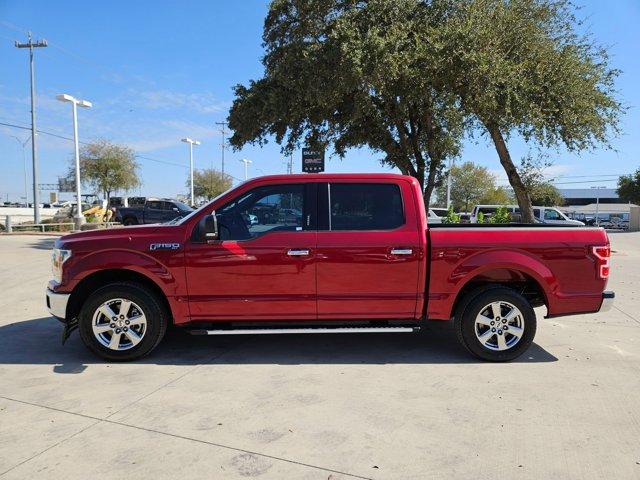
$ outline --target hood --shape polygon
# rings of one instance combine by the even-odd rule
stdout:
[[[178,225],[167,225],[153,224],[151,225],[144,225],[91,230],[69,234],[61,237],[56,242],[56,248],[83,250],[100,250],[106,246],[115,247],[127,245],[131,245],[135,240],[161,239],[168,237],[174,238],[181,229]]]

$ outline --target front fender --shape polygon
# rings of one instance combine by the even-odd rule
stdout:
[[[146,277],[155,283],[167,297],[175,296],[183,294],[184,284],[177,279],[173,270],[158,259],[139,251],[123,249],[109,249],[89,253],[78,258],[69,265],[65,272],[67,279],[65,283],[66,290],[71,290],[85,278],[94,273],[105,270],[127,270],[136,272]]]

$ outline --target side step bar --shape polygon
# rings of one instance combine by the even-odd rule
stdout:
[[[420,327],[349,327],[327,328],[320,327],[302,328],[252,328],[224,329],[199,329],[189,330],[190,335],[237,335],[250,334],[254,335],[269,334],[310,334],[308,333],[321,334],[350,333],[410,333],[419,331]]]

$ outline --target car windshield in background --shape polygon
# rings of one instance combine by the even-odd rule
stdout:
[[[190,206],[184,203],[178,201],[174,201],[173,204],[180,210],[186,212],[191,212],[195,210]]]

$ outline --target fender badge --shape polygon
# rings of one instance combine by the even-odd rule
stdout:
[[[180,249],[181,245],[180,243],[152,243],[148,246],[151,251],[162,250],[176,250]]]

